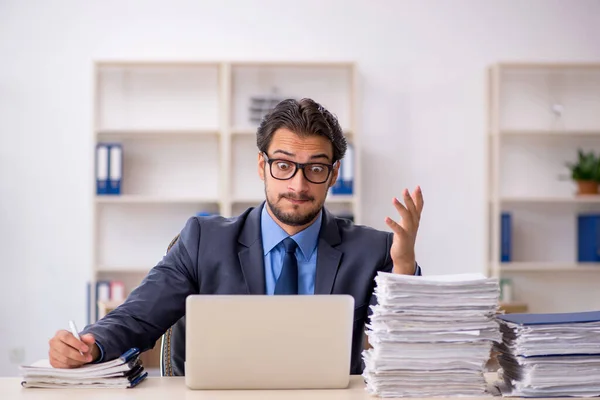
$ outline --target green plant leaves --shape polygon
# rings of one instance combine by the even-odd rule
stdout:
[[[567,167],[571,170],[571,176],[574,181],[600,181],[600,158],[593,151],[585,152],[580,148],[578,151],[578,159],[577,163],[566,163]]]

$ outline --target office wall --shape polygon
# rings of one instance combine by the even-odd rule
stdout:
[[[486,188],[485,109],[485,67],[496,61],[600,61],[600,1],[335,1],[307,0],[291,4],[278,1],[78,1],[33,1],[5,0],[0,2],[0,259],[0,376],[17,374],[16,364],[22,357],[27,362],[46,356],[47,340],[71,318],[84,325],[85,286],[91,261],[91,211],[92,201],[91,62],[98,58],[189,58],[215,60],[356,60],[362,76],[362,132],[364,139],[364,217],[368,224],[385,230],[384,217],[395,213],[390,200],[404,188],[422,184],[426,202],[418,244],[418,258],[427,273],[483,272],[485,265],[484,197]]]

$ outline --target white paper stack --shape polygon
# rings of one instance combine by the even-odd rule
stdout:
[[[379,272],[376,278],[376,289],[377,305],[371,307],[373,312],[366,332],[373,348],[362,352],[365,365],[364,376],[368,392],[383,397],[479,396],[486,394],[486,383],[483,373],[493,344],[501,339],[498,322],[494,319],[498,309],[499,287],[497,279],[487,278],[480,274],[466,274],[427,276],[410,276]]]
[[[600,312],[581,312],[577,313],[531,314],[511,314],[500,317],[503,343],[497,347],[501,354],[498,358],[501,367],[499,387],[503,394],[509,396],[538,397],[585,397],[600,396]]]
[[[79,368],[67,369],[53,368],[47,359],[37,361],[31,365],[20,366],[23,378],[21,386],[29,388],[133,388],[146,378],[148,374],[144,370],[137,349],[132,349],[117,359],[101,363],[85,365]]]

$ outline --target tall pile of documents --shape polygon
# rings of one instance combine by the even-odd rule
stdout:
[[[530,397],[564,397],[568,396],[581,397],[600,396],[600,311],[592,312],[546,314],[510,314],[499,317],[503,339],[498,348],[500,352],[498,359],[501,368],[499,388],[504,395]]]
[[[493,343],[501,340],[498,322],[494,319],[498,309],[499,287],[497,279],[487,278],[480,274],[464,274],[429,276],[409,276],[381,272],[375,277],[377,305],[371,306],[372,314],[367,333],[372,348],[363,352],[364,368],[367,392],[382,397],[476,396],[485,394],[487,385],[483,374]]]
[[[23,379],[21,383],[24,388],[131,388],[136,386],[146,378],[148,374],[144,369],[139,356],[139,349],[133,348],[114,360],[95,364],[88,364],[78,368],[69,369],[53,368],[47,359],[36,362],[34,364],[20,367]]]

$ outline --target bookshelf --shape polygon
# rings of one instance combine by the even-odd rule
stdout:
[[[514,297],[510,301],[531,312],[564,312],[596,309],[600,308],[600,297],[591,295],[597,292],[597,283],[600,276],[600,262],[578,262],[577,247],[577,215],[584,213],[600,213],[600,195],[576,195],[576,184],[571,181],[566,162],[575,162],[579,148],[600,154],[600,64],[501,63],[490,67],[488,77],[489,111],[487,139],[488,151],[488,185],[487,198],[488,230],[487,250],[489,275],[512,281]],[[502,225],[501,213],[509,213],[511,217],[511,260],[501,262]]]
[[[258,123],[250,120],[249,103],[252,96],[274,96],[285,98],[311,97],[337,115],[348,139],[355,149],[354,195],[329,195],[326,204],[329,210],[338,215],[352,215],[356,223],[361,223],[360,200],[360,137],[357,130],[356,101],[356,69],[354,63],[286,62],[255,62],[133,61],[107,60],[94,63],[93,135],[95,143],[116,142],[123,146],[122,190],[120,195],[97,195],[93,196],[93,250],[89,310],[91,323],[96,320],[96,283],[100,281],[119,281],[124,283],[126,295],[136,287],[147,273],[163,256],[170,241],[181,229],[188,218],[201,212],[233,217],[264,200],[263,185],[256,171],[257,153],[255,134]],[[109,301],[100,305],[105,309],[112,309],[119,304]]]

